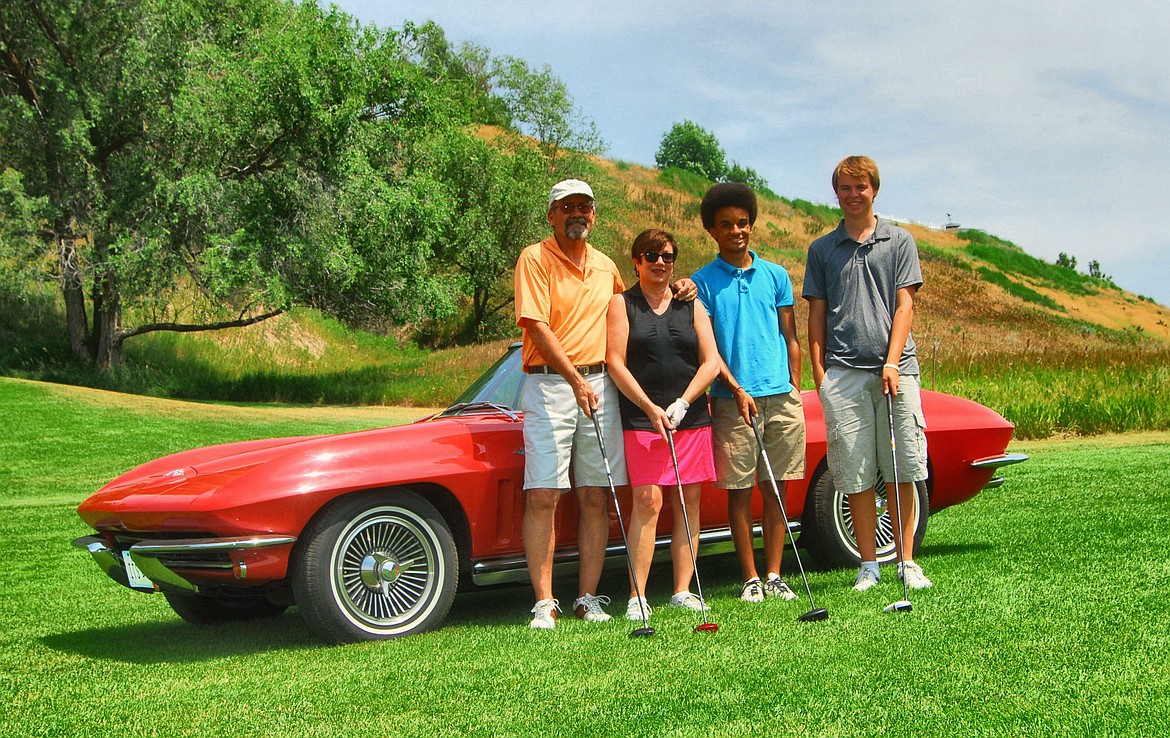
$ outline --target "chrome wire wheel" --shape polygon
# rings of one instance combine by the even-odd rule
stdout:
[[[333,551],[333,588],[343,612],[357,627],[390,634],[426,615],[436,604],[434,592],[444,577],[445,564],[440,552],[441,544],[424,521],[410,510],[389,506],[372,509],[346,527]]]
[[[876,517],[876,557],[879,562],[888,562],[895,560],[895,551],[892,519],[885,489],[885,483],[879,479],[875,489]],[[847,495],[835,493],[835,526],[837,534],[860,560],[860,556]],[[916,518],[919,513],[920,505],[916,510]],[[920,521],[915,521],[916,530]]]
[[[307,528],[292,579],[294,596],[308,625],[325,637],[337,643],[393,638],[429,630],[441,624],[452,604],[457,584],[458,555],[447,523],[427,500],[411,492],[396,490],[386,493],[363,493],[330,506]]]

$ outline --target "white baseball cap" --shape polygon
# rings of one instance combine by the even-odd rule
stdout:
[[[595,199],[594,194],[589,184],[583,181],[576,179],[567,179],[555,184],[550,191],[549,200],[549,208],[555,202],[572,195],[585,195],[591,199]]]

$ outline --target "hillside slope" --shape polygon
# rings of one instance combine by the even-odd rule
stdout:
[[[1092,351],[1123,341],[1170,343],[1170,309],[1112,285],[1029,256],[1021,248],[979,232],[934,229],[918,224],[904,224],[919,243],[925,284],[918,298],[915,332],[921,351],[961,349],[966,353],[1014,353],[1054,349],[1067,350],[1071,341]],[[680,275],[696,269],[715,255],[714,243],[700,226],[697,204],[707,184],[684,173],[667,172],[631,165],[598,162],[606,180],[599,193],[598,245],[616,257],[630,279],[633,273],[627,253],[628,245],[642,228],[654,226],[667,228],[681,241]],[[826,207],[800,207],[801,203],[761,198],[759,218],[752,236],[753,247],[763,255],[782,264],[789,270],[798,294],[803,277],[805,252],[810,241],[836,227],[836,216]],[[798,299],[798,324],[803,326],[806,310]]]

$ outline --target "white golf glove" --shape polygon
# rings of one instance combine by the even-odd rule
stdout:
[[[682,398],[678,398],[665,410],[667,418],[672,428],[677,428],[679,424],[689,409],[689,403]]]

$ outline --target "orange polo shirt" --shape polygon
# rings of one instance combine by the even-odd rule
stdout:
[[[554,236],[527,247],[520,255],[515,270],[515,311],[518,324],[524,319],[547,323],[573,365],[582,366],[604,362],[606,353],[606,316],[610,297],[625,290],[621,276],[613,260],[587,243],[584,272],[561,251]],[[522,358],[524,366],[547,364],[525,329],[523,335]]]

